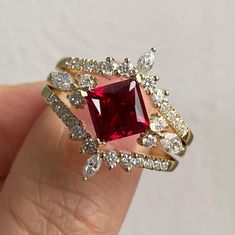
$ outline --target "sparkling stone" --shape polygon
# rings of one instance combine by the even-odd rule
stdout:
[[[110,60],[102,62],[100,66],[100,68],[103,74],[105,75],[110,76],[114,75],[118,68],[118,66],[116,62],[110,58],[108,59]]]
[[[169,166],[170,165],[168,161],[162,161],[160,165],[160,169],[163,171],[164,171],[168,170]]]
[[[69,113],[66,109],[63,113],[62,111],[62,115],[61,113],[60,117],[62,120],[64,124],[68,126],[69,124],[70,118],[71,120],[71,116],[70,111]]]
[[[165,101],[166,102],[161,103],[160,107],[160,111],[164,113],[166,113],[170,110],[171,106],[170,106],[169,102]]]
[[[75,91],[77,92],[74,92],[68,96],[67,97],[70,102],[74,107],[79,108],[77,107],[82,107],[84,102],[83,97],[84,96],[82,96],[80,91]]]
[[[161,162],[159,160],[155,160],[153,165],[153,169],[159,171],[161,170]]]
[[[86,131],[84,127],[81,123],[77,123],[77,124],[70,128],[71,134],[71,138],[74,139],[82,139],[87,136],[87,135]]]
[[[75,82],[73,78],[69,73],[65,72],[53,72],[49,74],[48,80],[52,85],[60,90],[65,91],[71,90],[71,87]]]
[[[157,132],[161,131],[166,128],[168,127],[168,125],[164,117],[162,116],[154,116],[150,121],[150,127],[152,131]]]
[[[110,152],[106,152],[104,156],[104,160],[109,167],[112,168],[116,167],[116,166],[119,161],[118,153],[114,151],[108,151]]]
[[[173,122],[174,127],[179,128],[183,125],[183,121],[180,117],[176,117]]]
[[[136,161],[131,155],[132,154],[123,154],[123,156],[121,158],[120,163],[123,167],[124,168],[128,170],[129,172],[134,165],[135,165]]]
[[[144,165],[144,158],[140,156],[136,157],[136,165],[139,167],[143,167]]]
[[[88,90],[96,87],[97,83],[96,84],[96,80],[92,75],[88,74],[80,74],[78,77],[78,84],[81,89]]]
[[[73,69],[77,68],[75,69],[79,69],[83,66],[82,65],[81,61],[77,58],[70,58],[67,62],[66,60],[66,65],[71,68]]]
[[[83,70],[86,71],[91,72],[95,72],[97,68],[97,62],[93,60],[85,60],[83,63]]]
[[[186,124],[181,126],[179,131],[182,137],[183,136],[184,136],[189,130],[188,126]]]
[[[163,101],[165,97],[165,91],[162,89],[156,89],[158,90],[154,90],[154,91],[151,95],[151,99],[154,104],[156,105],[162,102],[163,102]]]
[[[169,112],[167,114],[168,119],[171,121],[172,121],[176,118],[177,114],[175,110],[173,109],[169,110]]]
[[[83,175],[84,179],[87,179],[95,175],[100,168],[101,164],[102,164],[102,160],[100,156],[98,155],[100,154],[95,154],[91,156],[85,163],[83,169]]]
[[[123,81],[104,86],[88,91],[88,96],[86,97],[91,117],[96,133],[96,135],[100,140],[105,142],[114,140],[144,132],[148,129],[149,125],[148,115],[145,108],[144,103],[139,86],[137,82],[133,80],[125,80]]]
[[[153,50],[151,50],[149,51],[143,55],[138,59],[137,66],[138,71],[145,74],[146,73],[150,71],[153,66],[155,57],[155,51]]]
[[[157,90],[157,83],[159,79],[159,77],[157,76],[145,75],[147,76],[144,76],[143,80],[142,78],[141,84],[145,90],[152,93],[156,90]]]
[[[184,149],[181,139],[176,135],[176,134],[167,132],[165,133],[164,134],[164,138],[160,140],[161,143],[164,149],[168,152],[172,154],[177,154],[183,151]]]
[[[98,149],[99,143],[97,139],[95,139],[88,138],[84,140],[81,145],[81,151],[84,152],[92,154],[93,153],[97,152],[97,147]]]
[[[140,137],[140,141],[142,145],[149,148],[156,147],[158,138],[157,137],[156,135],[149,133],[147,133],[145,134]]]
[[[146,158],[144,162],[144,168],[151,169],[153,168],[154,163],[153,159],[149,158]]]
[[[129,77],[131,74],[134,68],[133,64],[129,62],[123,62],[123,63],[119,65],[119,73],[121,76],[125,76]]]

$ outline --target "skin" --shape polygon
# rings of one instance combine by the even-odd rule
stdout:
[[[134,169],[130,175],[118,167],[112,173],[104,165],[96,176],[87,182],[83,181],[81,176],[82,166],[86,158],[79,154],[79,143],[68,139],[65,127],[52,111],[46,106],[40,94],[43,84],[39,83],[11,86],[0,86],[0,174],[3,184],[0,195],[0,221],[1,235],[66,235],[99,234],[118,234],[136,188],[141,173],[141,169]]]

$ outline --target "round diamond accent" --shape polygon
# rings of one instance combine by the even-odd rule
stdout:
[[[104,160],[108,166],[112,169],[112,168],[116,167],[116,166],[119,161],[118,153],[114,151],[108,151],[110,152],[106,152],[104,155]]]
[[[146,91],[152,93],[156,90],[157,90],[157,83],[159,79],[159,78],[160,77],[156,76],[147,75],[142,79],[141,84]]]
[[[177,134],[167,132],[165,133],[164,134],[164,138],[160,140],[161,143],[164,149],[168,152],[172,154],[178,154],[185,150],[184,149],[181,139],[176,135]]]
[[[81,152],[86,153],[90,153],[90,154],[98,152],[97,151],[97,147],[98,149],[99,143],[97,139],[95,139],[88,138],[84,140],[81,145]]]
[[[158,90],[154,90],[154,91],[151,95],[151,99],[154,104],[156,105],[163,102],[163,101],[165,97],[165,90],[161,89],[156,89]]]
[[[80,123],[77,124],[70,128],[71,134],[71,138],[74,139],[82,139],[87,136],[86,130],[85,130],[84,126]]]
[[[123,167],[125,169],[129,171],[130,171],[133,166],[135,163],[135,162],[132,156],[131,155],[131,154],[124,153],[121,158],[120,163]]]
[[[111,76],[115,74],[118,68],[118,66],[116,62],[111,58],[107,58],[107,61],[102,62],[100,66],[101,71],[104,75]]]
[[[48,81],[56,88],[63,91],[67,91],[71,90],[71,86],[75,83],[75,81],[71,75],[69,73],[65,72],[53,72],[49,74]]]
[[[140,137],[140,141],[142,145],[149,148],[156,147],[158,138],[157,137],[156,135],[150,133],[146,133],[148,134],[145,134]]]
[[[82,74],[78,76],[78,84],[81,89],[85,90],[89,90],[95,88],[97,84],[96,81],[96,80],[92,75],[88,74]]]
[[[77,91],[67,96],[68,99],[72,105],[76,108],[82,107],[84,103],[84,100],[82,95],[80,91]]]
[[[120,64],[119,69],[119,73],[121,76],[125,76],[129,77],[131,74],[134,68],[133,64],[129,62],[122,62],[124,63]]]
[[[102,160],[100,156],[98,155],[100,154],[95,154],[91,156],[85,163],[83,169],[83,175],[84,179],[86,179],[90,178],[95,175],[100,168],[101,164],[102,164]]]
[[[150,129],[154,132],[158,132],[163,130],[168,127],[168,125],[164,117],[162,116],[153,116],[153,118],[151,118],[150,123]]]

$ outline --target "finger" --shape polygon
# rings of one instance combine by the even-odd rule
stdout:
[[[0,225],[3,235],[8,234],[38,234],[42,235],[55,234],[67,235],[76,234],[117,234],[119,230],[137,185],[140,175],[140,170],[134,169],[131,173],[127,173],[120,168],[116,167],[111,173],[105,166],[100,170],[95,177],[91,178],[88,182],[83,181],[81,176],[82,166],[86,158],[79,154],[79,144],[68,139],[60,120],[47,108],[46,108],[30,132],[23,145],[19,153],[3,188],[0,207]]]
[[[1,86],[0,89],[0,150],[0,179],[4,179],[24,139],[36,118],[41,112],[45,104],[43,100],[40,95],[40,91],[42,87],[42,82],[26,84],[11,86]]]

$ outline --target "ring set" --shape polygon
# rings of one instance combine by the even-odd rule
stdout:
[[[159,171],[170,171],[174,170],[178,163],[175,156],[184,154],[193,137],[192,133],[188,126],[181,116],[170,103],[168,98],[169,92],[158,87],[159,77],[150,75],[149,72],[153,66],[156,49],[153,48],[139,58],[136,67],[131,63],[130,59],[126,59],[121,63],[116,62],[113,58],[109,57],[104,61],[91,60],[77,57],[69,57],[61,59],[56,67],[57,71],[49,74],[48,79],[48,85],[45,86],[42,93],[46,101],[57,115],[69,129],[71,139],[81,141],[80,152],[89,156],[84,165],[83,170],[83,178],[87,179],[95,175],[103,162],[111,169],[119,165],[129,172],[134,167],[144,168]],[[82,119],[83,115],[85,117],[87,124]],[[132,150],[130,145],[134,145]]]

